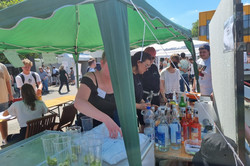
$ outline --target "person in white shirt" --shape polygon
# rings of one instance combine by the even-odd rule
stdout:
[[[164,102],[167,102],[167,99],[173,99],[173,94],[176,93],[180,93],[180,82],[179,84],[180,79],[181,79],[179,70],[177,69],[179,61],[179,56],[176,54],[175,54],[170,57],[171,61],[170,66],[162,70],[160,74],[160,91],[162,96],[164,100]]]
[[[185,53],[182,52],[181,55],[181,59],[179,65],[180,75],[181,73],[182,77],[180,81],[180,88],[181,92],[184,92],[185,91],[185,87],[186,85],[186,90],[189,92],[190,91],[189,84],[188,76],[189,62],[186,58]]]
[[[51,74],[50,67],[48,65],[45,71],[46,71],[46,74],[47,72],[49,87],[51,84]]]
[[[206,96],[210,96],[212,99],[213,97],[212,78],[211,72],[210,55],[210,46],[206,44],[205,44],[199,48],[200,55],[200,59],[198,59],[196,63],[197,63],[198,68],[199,72],[199,76],[200,90],[201,95]],[[196,89],[196,81],[194,81],[192,90],[195,91]]]
[[[33,64],[29,59],[24,59],[22,61],[24,65],[22,68],[23,72],[22,72],[18,75],[17,75],[15,79],[16,79],[17,88],[21,89],[22,86],[26,83],[32,85],[36,93],[37,97],[39,97],[39,99],[42,95],[42,88],[43,88],[39,74],[35,72],[31,72],[30,70]]]
[[[23,100],[13,103],[3,114],[3,116],[11,115],[17,117],[18,122],[21,129],[19,134],[15,134],[9,135],[7,137],[7,142],[10,143],[14,143],[23,140],[25,137],[26,130],[27,126],[26,122],[35,119],[42,117],[43,114],[47,113],[48,109],[44,103],[43,101],[37,99],[34,89],[31,84],[24,84],[21,88],[21,92]]]

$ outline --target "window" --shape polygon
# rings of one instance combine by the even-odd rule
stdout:
[[[250,15],[243,15],[243,34],[244,36],[249,35],[250,35],[250,22],[249,18],[250,20]]]
[[[207,40],[209,40],[209,24],[211,20],[207,20],[207,24],[206,27],[207,25],[206,32]]]
[[[205,26],[200,26],[199,29],[199,36],[206,36],[206,33],[207,29],[206,31],[207,27]]]

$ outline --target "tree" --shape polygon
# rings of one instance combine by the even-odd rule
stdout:
[[[195,21],[197,22],[192,23],[192,31],[191,29],[192,33],[192,37],[198,37],[198,26],[199,20]]]
[[[10,6],[14,5],[23,1],[24,0],[0,0],[0,9],[6,8]],[[40,56],[39,54],[35,53],[28,53],[26,54],[19,54],[19,56],[21,59],[28,58],[29,60],[29,57],[39,58]],[[5,57],[3,53],[0,53],[0,63],[7,64],[9,64],[10,63],[6,57]]]
[[[0,3],[0,9],[6,8],[12,5],[22,2],[24,0],[1,0]]]

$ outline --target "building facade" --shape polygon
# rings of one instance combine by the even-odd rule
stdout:
[[[204,41],[210,42],[209,41],[209,24],[215,12],[215,10],[211,10],[213,11],[209,11],[201,12],[199,14],[199,40]],[[243,27],[244,31],[243,32],[244,38],[244,42],[249,43],[250,41],[250,5],[245,5],[243,8]]]

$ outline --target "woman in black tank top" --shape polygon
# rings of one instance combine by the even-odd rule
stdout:
[[[94,126],[96,126],[103,122],[109,130],[109,136],[112,138],[116,138],[118,135],[118,131],[122,136],[121,130],[118,125],[114,121],[114,116],[116,109],[115,101],[113,91],[112,85],[108,68],[108,65],[106,61],[105,52],[102,56],[101,64],[102,70],[90,73],[86,73],[82,78],[80,87],[77,93],[74,105],[78,111],[85,115],[94,118]]]

